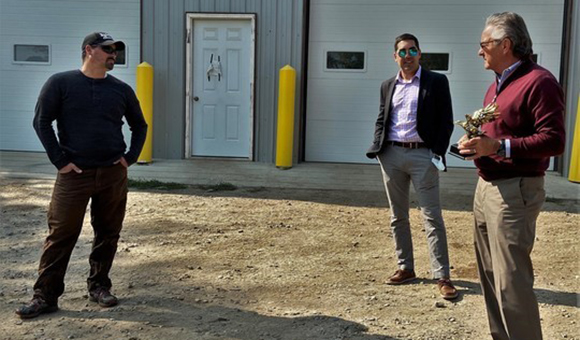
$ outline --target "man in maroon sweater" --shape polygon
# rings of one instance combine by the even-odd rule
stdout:
[[[537,216],[545,199],[544,176],[551,156],[562,154],[565,143],[565,135],[563,117],[565,108],[562,89],[552,74],[531,60],[532,42],[523,19],[515,13],[506,12],[492,15],[487,19],[481,38],[479,54],[484,59],[484,67],[495,72],[496,80],[489,88],[484,99],[484,106],[493,102],[497,103],[500,113],[498,119],[482,126],[483,136],[470,139],[463,137],[458,146],[463,154],[475,153],[469,158],[474,160],[480,176],[474,198],[475,236],[476,254],[481,285],[487,308],[492,338],[496,340],[540,340],[542,336],[538,306],[533,289],[534,274],[530,255],[534,242]]]

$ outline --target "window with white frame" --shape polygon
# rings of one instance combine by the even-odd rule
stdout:
[[[363,51],[326,51],[326,55],[325,70],[330,71],[353,71],[364,72],[366,69],[365,57],[366,53]]]
[[[117,56],[116,58],[115,65],[122,66],[127,66],[127,47],[125,47],[125,49],[117,52]]]
[[[450,53],[434,53],[422,52],[421,55],[420,63],[423,68],[433,71],[446,72],[450,71]]]
[[[30,64],[40,64],[49,65],[51,61],[50,45],[42,45],[20,44],[15,44],[13,52],[13,63]]]

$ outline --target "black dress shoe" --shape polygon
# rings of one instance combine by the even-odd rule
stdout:
[[[118,300],[115,296],[111,294],[108,288],[101,287],[89,292],[89,300],[98,303],[102,307],[110,307],[114,306],[118,304]]]
[[[35,297],[27,304],[14,311],[20,318],[25,319],[33,318],[45,313],[50,313],[54,312],[58,310],[58,304],[49,304],[43,299],[39,297]]]

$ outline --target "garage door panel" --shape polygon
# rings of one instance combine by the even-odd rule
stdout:
[[[309,122],[310,125],[307,131],[306,139],[306,143],[313,147],[306,149],[306,161],[333,161],[332,158],[337,157],[334,161],[343,162],[348,162],[348,159],[353,159],[360,163],[365,163],[369,161],[366,158],[365,153],[372,141],[373,127],[373,123],[369,121],[343,120],[314,120]],[[360,136],[368,136],[361,140]]]
[[[354,107],[360,107],[372,104],[376,109],[378,106],[378,99],[380,83],[372,82],[372,86],[364,88],[355,84],[350,85],[346,84],[340,86],[329,84],[327,79],[326,81],[317,82],[316,86],[310,88],[311,91],[315,91],[321,96],[325,96],[325,98],[332,98],[332,100],[322,102],[314,98],[309,99],[309,103],[315,107],[326,107],[329,105],[335,105],[337,104],[341,106],[347,105],[351,105],[350,110]],[[346,83],[349,81],[343,80],[342,83]]]
[[[13,93],[2,93],[2,96],[0,96],[0,100],[2,103],[2,108],[3,114],[11,114],[8,112],[4,112],[4,110],[8,111],[19,110],[33,112],[38,96],[38,91],[34,95],[31,93],[27,93],[22,89],[20,92],[16,91]]]
[[[364,122],[348,121],[335,121],[322,120],[310,122],[314,128],[318,125],[331,126],[333,129],[325,129],[316,134],[310,134],[307,136],[310,141],[317,144],[336,145],[336,142],[340,144],[343,142],[349,145],[363,145],[365,148],[369,146],[373,139],[373,128],[369,128],[369,125]],[[363,133],[368,133],[368,138],[366,138],[366,142],[362,140],[358,136]]]
[[[2,135],[11,133],[17,135],[18,135],[19,131],[26,130],[30,130],[29,133],[34,134],[32,124],[33,116],[29,112],[19,111],[7,111],[8,114],[0,118],[0,120]],[[10,113],[13,113],[13,115],[9,116]]]
[[[43,148],[36,135],[32,126],[33,115],[33,111],[11,110],[3,110],[0,119],[0,149],[5,150],[35,151]],[[28,137],[24,138],[23,139],[23,134]]]
[[[105,7],[101,2],[72,0],[50,1],[27,0],[7,1],[2,0],[2,9],[0,13],[0,85],[0,150],[44,151],[32,127],[34,108],[41,88],[47,79],[56,73],[81,67],[81,45],[84,35],[92,31],[108,30],[115,38],[125,41],[127,47],[126,54],[127,65],[117,65],[112,74],[134,87],[135,81],[135,68],[139,61],[140,3],[134,0],[120,0],[108,3]],[[49,62],[45,64],[33,64],[13,63],[14,44],[33,45],[49,45]]]
[[[357,122],[374,125],[377,117],[379,104],[378,95],[366,94],[367,100],[362,101],[351,93],[342,96],[340,92],[328,92],[327,88],[326,91],[319,91],[327,94],[323,97],[327,99],[323,102],[312,99],[308,99],[309,112],[313,112],[313,118],[308,120],[308,124],[312,124],[313,121],[334,121]],[[311,129],[313,125],[308,125],[307,132]],[[322,126],[323,130],[327,128]]]
[[[307,158],[313,159],[311,161],[324,162],[352,163],[367,164],[374,164],[378,161],[366,157],[364,152],[359,152],[363,149],[347,146],[338,148],[336,147],[329,149],[319,149],[321,148],[314,149],[307,153]]]
[[[524,17],[533,40],[539,63],[557,76],[559,72],[563,10],[563,0],[532,0],[535,6],[515,0],[482,2],[473,0],[461,2],[443,0],[433,4],[427,4],[423,1],[365,0],[354,2],[350,0],[319,0],[311,2],[308,68],[308,90],[306,114],[306,161],[317,161],[367,163],[364,154],[372,138],[379,105],[379,89],[382,82],[396,74],[398,67],[392,58],[394,37],[407,31],[419,37],[422,53],[449,53],[449,69],[443,72],[449,79],[455,120],[465,119],[464,115],[480,108],[485,91],[494,78],[493,73],[483,68],[483,61],[478,55],[478,45],[485,18],[492,13],[510,10],[517,12]],[[325,70],[327,51],[365,52],[365,70]],[[457,159],[448,159],[451,166],[472,166],[472,162],[467,162]],[[463,129],[455,128],[451,141],[455,141],[463,135]],[[399,13],[413,13],[413,20]]]

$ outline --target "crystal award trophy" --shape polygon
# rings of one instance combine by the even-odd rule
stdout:
[[[498,107],[496,103],[491,103],[487,105],[487,106],[476,111],[471,115],[467,114],[465,115],[466,119],[465,121],[460,121],[462,120],[455,121],[455,124],[461,126],[466,132],[467,137],[470,139],[484,134],[481,132],[480,127],[485,123],[491,122],[496,119],[499,114],[498,110],[497,112]],[[456,143],[451,145],[450,149],[449,154],[459,158],[464,159],[474,154],[463,154],[459,153],[458,143]]]

